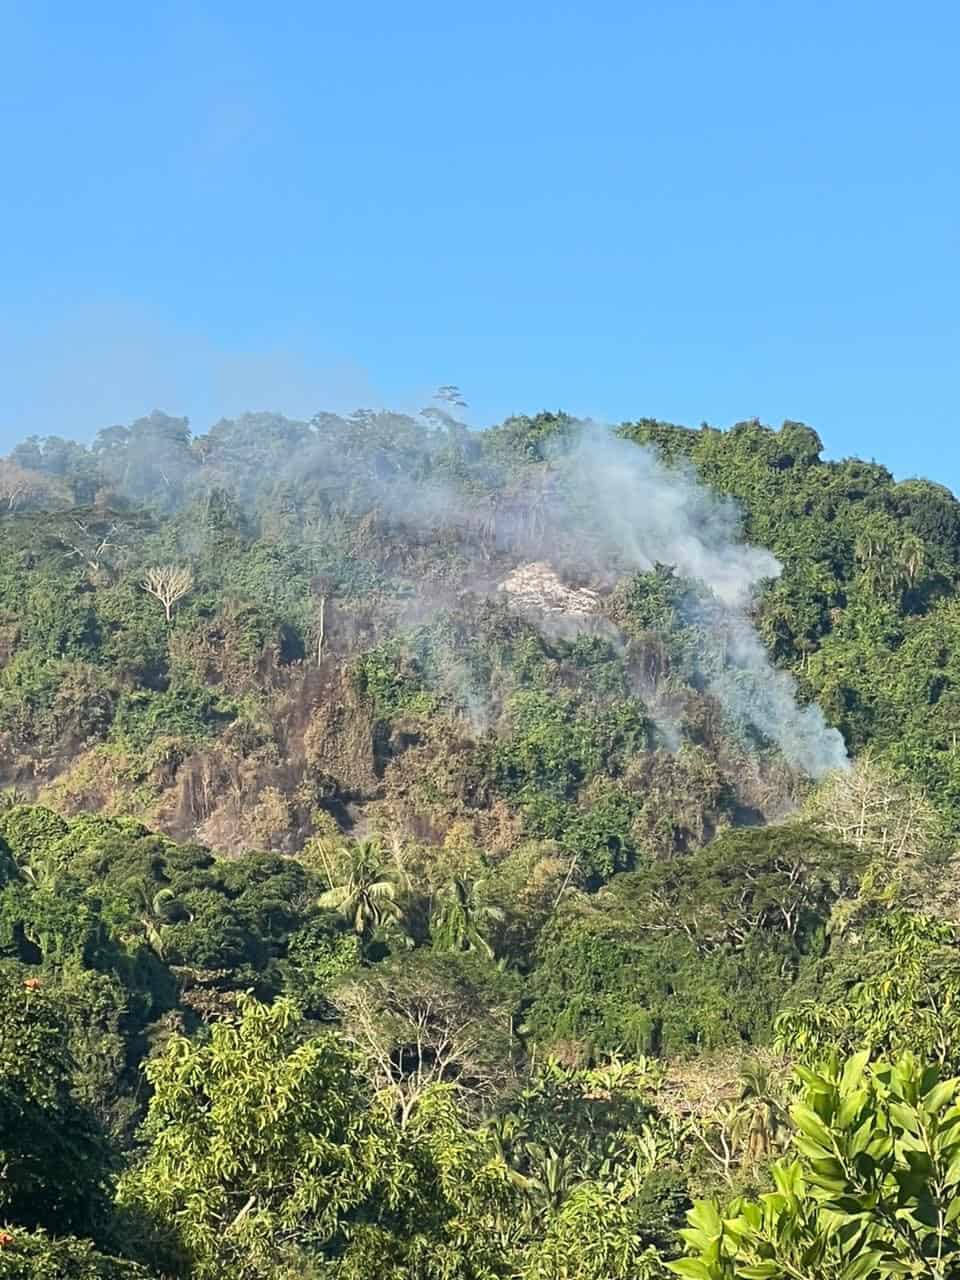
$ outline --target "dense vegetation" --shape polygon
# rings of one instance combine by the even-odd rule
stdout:
[[[843,734],[853,765],[813,780],[789,761],[752,709],[767,668],[747,671],[702,579],[618,548],[609,517],[578,481],[581,428],[562,414],[512,419],[483,433],[465,429],[448,398],[418,419],[373,413],[301,423],[261,414],[219,423],[202,437],[163,414],[102,432],[88,448],[57,437],[24,441],[0,465],[0,1278],[190,1277],[259,1280],[329,1275],[344,1280],[644,1280],[673,1273],[701,1280],[877,1280],[960,1276],[960,505],[946,489],[859,461],[823,462],[818,436],[802,424],[693,430],[645,420],[620,426],[618,447],[651,449],[714,527],[734,528],[781,561],[739,622]],[[525,594],[503,588],[521,568]]]

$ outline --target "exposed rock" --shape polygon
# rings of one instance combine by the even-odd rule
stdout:
[[[534,562],[517,568],[499,584],[498,589],[509,595],[513,604],[519,608],[535,610],[548,615],[561,615],[577,618],[586,618],[599,612],[601,600],[598,593],[585,587],[576,588],[566,585],[546,562]]]

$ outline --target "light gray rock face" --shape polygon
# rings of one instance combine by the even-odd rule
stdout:
[[[587,588],[576,588],[566,585],[549,565],[543,562],[534,562],[518,567],[500,583],[498,589],[509,596],[512,604],[519,609],[530,610],[549,615],[561,615],[572,618],[586,618],[596,614],[600,608],[600,595]]]

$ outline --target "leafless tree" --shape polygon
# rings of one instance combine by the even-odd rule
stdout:
[[[171,622],[173,605],[187,594],[192,589],[194,581],[192,570],[188,567],[167,565],[146,569],[141,585],[146,592],[158,599],[164,609],[167,623]]]
[[[423,1093],[441,1082],[455,1086],[465,1102],[484,1100],[508,1084],[513,1074],[511,1022],[506,1009],[490,1009],[469,984],[462,981],[454,971],[434,961],[406,963],[403,969],[385,973],[383,965],[342,987],[333,1000],[343,1016],[347,1036],[363,1058],[375,1087],[396,1100],[401,1126],[407,1123]]]
[[[898,898],[909,901],[915,910],[950,914],[960,899],[960,858],[932,859],[930,855],[943,847],[944,833],[941,817],[921,787],[910,779],[903,778],[867,755],[850,769],[830,776],[814,791],[801,815],[832,837],[863,852],[869,861],[861,879],[860,898],[835,915],[834,929],[851,928],[860,914],[860,901],[887,900],[895,888]]]
[[[7,510],[12,511],[22,504],[47,503],[54,499],[60,502],[66,502],[66,492],[62,484],[41,473],[27,469],[8,459],[0,459],[0,504],[5,505]]]
[[[831,776],[814,793],[807,805],[805,815],[836,839],[868,853],[872,858],[888,860],[894,863],[906,858],[923,854],[937,842],[939,823],[936,811],[919,786],[903,779],[869,758],[863,758],[852,768]]]
[[[318,665],[322,662],[326,635],[326,609],[328,601],[333,591],[334,579],[328,575],[317,575],[311,581],[311,591],[317,602],[317,616],[316,635],[317,641],[316,656]]]
[[[122,559],[127,532],[124,522],[117,519],[90,518],[71,516],[60,537],[68,558],[76,558],[84,567],[88,577],[94,582],[103,570],[111,577],[116,573],[118,560]]]

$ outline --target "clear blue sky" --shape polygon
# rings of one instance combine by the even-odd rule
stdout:
[[[0,3],[0,447],[32,431],[82,435],[157,407],[189,415],[196,428],[248,406],[302,413],[383,403],[416,408],[438,383],[459,383],[478,425],[512,412],[558,407],[611,420],[648,414],[692,424],[800,418],[819,428],[832,456],[856,453],[960,488],[960,74],[960,5],[941,3],[706,2],[409,4],[255,3]]]

